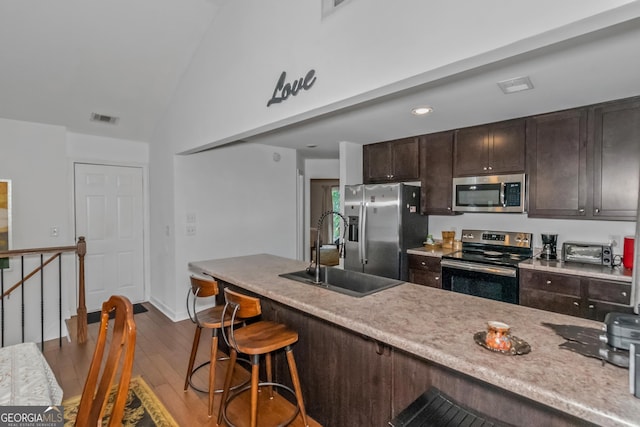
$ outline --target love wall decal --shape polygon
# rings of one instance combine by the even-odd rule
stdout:
[[[313,86],[317,79],[315,75],[315,70],[313,69],[307,72],[306,76],[295,80],[291,83],[286,82],[286,71],[282,72],[277,82],[271,98],[267,103],[267,107],[284,101],[290,97],[288,96],[295,96],[302,90],[308,90]]]

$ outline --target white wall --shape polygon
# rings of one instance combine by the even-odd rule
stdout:
[[[618,236],[620,240],[617,247],[614,247],[614,253],[622,254],[622,244],[624,236],[635,234],[635,223],[626,221],[561,220],[557,219],[544,219],[528,218],[526,214],[500,214],[478,213],[467,213],[457,216],[429,216],[429,232],[437,239],[441,239],[441,230],[456,230],[456,239],[460,239],[462,228],[492,230],[530,232],[534,234],[534,247],[538,248],[542,246],[540,233],[546,233],[558,234],[558,250],[559,252],[563,241],[572,241],[595,242],[608,243],[610,236]]]
[[[13,218],[12,249],[75,245],[73,194],[73,161],[94,161],[99,163],[148,165],[148,143],[70,133],[63,127],[34,123],[0,119],[0,179],[12,179],[12,211]],[[58,323],[57,260],[45,274],[45,339],[50,339],[58,336]],[[76,256],[71,254],[63,255],[63,273],[62,312],[65,319],[76,313],[77,301]],[[26,306],[27,328],[25,340],[40,340],[39,295],[39,274],[26,284],[26,298],[34,302]],[[12,325],[7,335],[8,343],[21,339],[15,318],[19,318],[20,302],[19,294],[7,300],[7,323]],[[11,271],[5,271],[5,284],[7,288],[20,280],[19,259],[13,261]],[[39,257],[25,259],[25,274],[39,264]],[[52,237],[50,231],[53,226],[58,227],[58,237]],[[67,333],[63,323],[63,334]]]
[[[505,3],[499,0],[459,2],[459,7],[452,7],[449,0],[428,1],[406,0],[401,2],[353,1],[323,20],[320,13],[320,2],[240,0],[224,3],[204,39],[178,89],[165,119],[169,133],[164,135],[174,143],[175,152],[190,150],[207,144],[239,139],[258,130],[266,130],[342,106],[369,99],[399,88],[399,82],[409,81],[413,85],[482,65],[607,25],[624,18],[611,13],[590,20],[586,18],[625,4],[631,0],[568,0],[561,2],[550,0]],[[317,78],[313,87],[282,103],[266,107],[281,72],[286,71],[289,82],[304,76],[311,69],[315,69]],[[548,32],[559,27],[562,31]],[[578,22],[570,28],[562,27]],[[544,35],[534,41],[533,36]]]
[[[189,261],[237,256],[260,253],[267,253],[290,258],[296,258],[296,151],[285,149],[247,143],[217,149],[191,155],[175,156],[175,273],[173,298],[161,301],[163,310],[174,319],[186,318],[184,301],[189,277],[188,265]],[[196,233],[192,236],[186,236],[186,225],[196,225]],[[195,214],[196,222],[188,224],[186,214]],[[154,299],[159,299],[159,295],[154,294]]]

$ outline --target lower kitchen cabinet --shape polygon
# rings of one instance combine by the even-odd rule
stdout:
[[[420,255],[408,254],[409,276],[409,282],[436,288],[442,288],[441,269],[441,263],[439,257],[424,256]]]
[[[509,424],[525,419],[533,425],[558,426],[584,426],[589,424],[556,410],[544,406],[517,395],[397,349],[379,343],[369,338],[266,298],[258,296],[261,300],[263,319],[284,323],[298,332],[299,340],[293,347],[294,355],[300,378],[305,405],[308,414],[322,425],[329,427],[351,427],[356,426],[387,427],[389,422],[420,395],[432,386],[437,388],[457,401],[463,406]],[[280,351],[273,359],[275,380],[292,387],[285,354]],[[246,294],[252,293],[227,283],[220,282],[222,286],[232,288]],[[282,394],[293,402],[293,397]]]
[[[545,271],[536,271],[529,269],[520,269],[520,305],[599,321],[603,321],[606,313],[613,311],[631,313],[630,300],[630,284],[623,282],[595,279],[581,276],[552,273]]]

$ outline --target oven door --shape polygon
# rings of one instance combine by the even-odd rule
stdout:
[[[519,300],[519,292],[517,268],[475,263],[456,260],[442,259],[441,263],[442,269],[442,288],[453,291],[509,303],[518,304]]]

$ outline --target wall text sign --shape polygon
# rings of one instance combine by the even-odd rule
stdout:
[[[300,78],[290,83],[286,82],[286,71],[282,72],[278,80],[270,100],[268,101],[267,106],[268,107],[272,104],[280,103],[286,100],[290,95],[295,96],[302,90],[309,90],[316,81],[315,70],[311,69],[304,78]]]

